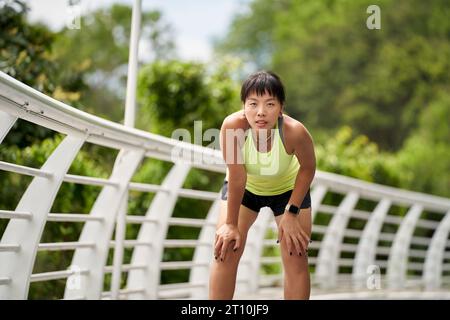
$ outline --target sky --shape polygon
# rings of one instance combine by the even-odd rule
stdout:
[[[159,9],[163,14],[163,19],[171,25],[174,30],[173,35],[179,57],[186,60],[197,60],[207,62],[212,56],[212,38],[223,36],[226,32],[235,14],[246,10],[249,0],[142,0],[142,6],[143,10]],[[45,23],[53,30],[60,30],[71,18],[69,0],[27,0],[30,9],[29,20],[33,22],[37,21]],[[82,15],[101,7],[107,7],[114,3],[133,4],[134,0],[81,0],[78,5]],[[140,46],[140,59],[144,54],[145,50]]]

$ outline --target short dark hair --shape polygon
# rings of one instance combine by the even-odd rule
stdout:
[[[285,101],[285,93],[284,86],[279,76],[274,73],[270,71],[258,71],[258,72],[251,74],[244,82],[241,88],[241,100],[244,104],[247,98],[251,93],[256,92],[257,95],[263,95],[267,91],[268,94],[277,98],[282,105]]]

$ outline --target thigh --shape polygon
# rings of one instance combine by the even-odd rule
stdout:
[[[299,214],[297,218],[300,222],[300,224],[303,229],[307,234],[310,239],[311,235],[312,224],[311,217],[311,207],[308,208],[302,209],[301,208]],[[280,222],[280,221],[284,214],[288,213],[284,213],[275,217],[276,222],[278,227]]]
[[[238,228],[242,236],[246,237],[249,229],[252,225],[256,219],[258,214],[257,212],[246,207],[240,204],[240,206],[238,217]],[[220,212],[219,219],[217,225],[217,230],[221,226],[226,222],[227,212],[227,201],[221,200],[220,207]]]

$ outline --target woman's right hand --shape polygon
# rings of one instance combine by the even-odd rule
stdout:
[[[229,247],[234,240],[233,252],[240,248],[241,242],[241,236],[239,230],[237,226],[233,224],[228,224],[224,223],[221,227],[217,229],[216,233],[215,242],[215,248],[214,253],[216,261],[220,257],[220,261],[224,261]]]

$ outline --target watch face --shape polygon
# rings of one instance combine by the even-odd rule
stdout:
[[[299,208],[293,205],[290,205],[289,208],[289,212],[297,214],[299,212]]]

